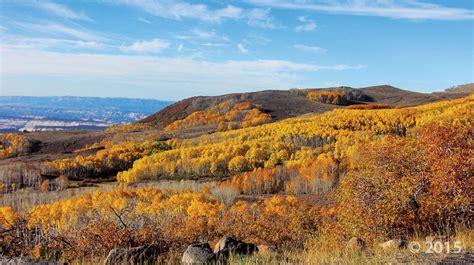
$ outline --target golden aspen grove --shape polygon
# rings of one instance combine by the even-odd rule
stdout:
[[[473,116],[474,96],[405,108],[388,109],[376,106],[344,108],[305,118],[293,118],[262,125],[257,124],[269,118],[245,102],[231,106],[226,101],[210,112],[194,113],[185,119],[170,124],[165,130],[177,130],[188,125],[210,125],[227,130],[192,138],[174,138],[167,140],[122,141],[111,142],[112,137],[83,150],[73,157],[42,163],[41,169],[61,176],[61,180],[116,175],[116,187],[88,192],[46,204],[34,204],[18,209],[5,205],[0,208],[0,247],[6,255],[75,262],[89,262],[104,258],[112,248],[159,244],[161,262],[179,259],[179,254],[185,246],[203,237],[212,240],[229,234],[247,242],[276,246],[280,254],[307,252],[308,246],[327,247],[342,249],[345,241],[354,236],[360,237],[372,248],[382,240],[400,236],[406,238],[433,233],[465,233],[472,238],[472,228],[474,196],[473,157]],[[197,190],[190,187],[179,189],[135,186],[145,182],[166,180],[189,179],[205,183]],[[2,136],[3,155],[20,155],[28,143],[25,139],[14,134]],[[42,180],[36,188],[47,194],[52,186],[49,180]],[[80,154],[96,146],[105,146],[94,154],[86,155]],[[311,196],[324,196],[326,203],[311,203]],[[6,187],[3,196],[13,189]]]

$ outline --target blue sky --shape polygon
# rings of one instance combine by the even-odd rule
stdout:
[[[311,87],[346,86],[358,87],[381,84],[389,84],[406,89],[424,92],[437,91],[454,85],[473,82],[474,0],[333,0],[308,1],[276,0],[218,1],[134,1],[130,0],[76,1],[18,1],[0,0],[1,95],[23,95],[46,96],[62,95],[152,98],[174,100],[196,95],[216,95],[234,92]]]

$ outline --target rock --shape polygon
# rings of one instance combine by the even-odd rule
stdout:
[[[207,243],[196,243],[190,245],[183,254],[182,259],[182,263],[185,264],[199,264],[212,263],[212,262],[215,258],[215,256],[209,244]]]
[[[384,251],[388,251],[400,249],[407,246],[407,242],[405,240],[399,239],[393,239],[379,244],[379,245]]]
[[[254,244],[244,242],[233,238],[229,236],[225,236],[221,238],[214,248],[214,252],[216,256],[216,260],[220,263],[226,263],[226,262],[230,255],[250,255],[254,253],[259,251],[257,246]]]
[[[225,237],[221,238],[214,248],[214,253],[217,254],[222,254],[226,253],[227,254],[246,255],[250,255],[258,251],[258,249],[256,245],[251,243],[246,243],[242,241],[238,240],[235,239],[229,236],[223,236]]]
[[[267,245],[261,244],[263,245],[258,245],[257,248],[259,253],[275,253],[277,250],[276,246],[271,245]]]
[[[163,248],[156,245],[145,245],[147,246],[142,246],[131,248],[115,248],[111,250],[105,260],[104,264],[108,265],[117,264],[130,264],[145,263],[149,264],[154,263],[158,256],[164,252]]]
[[[434,243],[439,241],[440,242],[446,242],[448,241],[448,237],[443,235],[433,235],[431,236],[427,236],[425,239],[426,242],[430,243]]]
[[[362,250],[366,248],[366,246],[365,242],[361,239],[357,237],[352,237],[348,242],[346,246],[346,249],[351,250]]]

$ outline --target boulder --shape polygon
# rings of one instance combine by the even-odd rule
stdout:
[[[185,264],[205,264],[214,262],[215,256],[209,244],[207,243],[195,243],[190,245],[189,245],[185,252],[183,254],[182,259],[182,263]]]
[[[403,248],[407,246],[407,242],[405,240],[399,239],[393,239],[379,244],[380,248],[381,248],[385,251],[390,251],[399,249]]]
[[[367,247],[366,246],[365,242],[361,239],[357,237],[353,237],[347,242],[346,249],[354,251],[355,250],[363,250]]]
[[[226,263],[228,259],[231,255],[250,255],[254,253],[259,251],[257,245],[249,243],[246,243],[242,241],[235,239],[230,236],[225,236],[220,239],[214,248],[214,252],[216,257],[216,261],[219,263]]]
[[[242,241],[232,238],[234,237],[228,236],[224,236],[224,237],[220,239],[214,248],[214,253],[217,254],[222,254],[227,253],[225,254],[246,255],[250,255],[258,251],[258,249],[257,245],[250,243],[246,243]]]
[[[145,245],[147,246],[142,246],[131,248],[115,248],[111,250],[105,260],[104,264],[108,265],[117,264],[130,264],[145,263],[149,264],[154,263],[158,256],[164,252],[162,248],[156,245]]]

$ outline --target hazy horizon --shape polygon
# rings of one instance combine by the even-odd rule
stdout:
[[[0,94],[0,97],[42,97],[46,98],[51,97],[76,97],[89,98],[112,99],[122,99],[151,100],[167,102],[176,102],[184,99],[188,97],[179,98],[175,99],[157,98],[136,97],[130,96],[131,97],[115,96],[99,96],[77,95],[51,95],[47,96],[43,95],[30,95]],[[409,88],[405,88],[395,87],[397,88],[414,92],[425,93],[442,92],[449,88],[464,85],[471,84],[473,83],[467,83],[465,84],[460,84],[447,87],[437,90],[427,92],[425,91],[421,91],[413,90]],[[287,89],[268,89],[254,90],[234,92],[229,93],[248,93],[260,91],[271,90],[289,90],[295,88],[289,88]],[[196,96],[220,96],[226,94],[219,94],[211,95],[201,94],[199,95],[193,95]],[[330,88],[332,87],[308,87],[304,88],[296,88],[299,89],[314,88],[319,89]],[[370,86],[381,86],[386,85],[393,86],[389,84],[376,84]],[[340,86],[355,88],[356,89],[363,88],[365,87],[355,87],[344,85]],[[193,96],[189,96],[189,97],[193,97]]]

